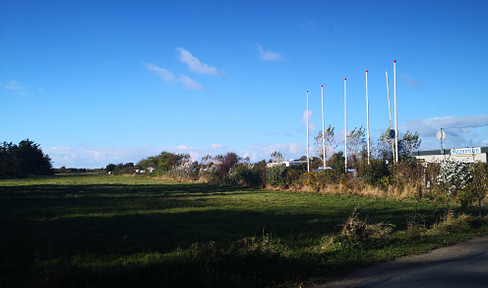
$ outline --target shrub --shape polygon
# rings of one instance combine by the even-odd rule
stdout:
[[[227,183],[234,185],[253,187],[259,187],[264,186],[265,181],[266,177],[266,167],[261,163],[250,164],[244,163],[246,164],[239,165],[233,168],[228,172],[226,177]]]
[[[453,196],[457,198],[461,203],[462,207],[466,207],[474,201],[474,197],[468,190],[470,182],[473,177],[468,163],[460,162],[449,160],[445,160],[441,162],[439,174],[437,177],[437,183],[441,190],[449,196]]]
[[[174,166],[171,170],[166,173],[166,175],[172,178],[180,180],[197,180],[199,177],[199,170],[197,166],[194,163],[190,162],[185,162],[185,163],[178,165]]]
[[[326,171],[321,171],[319,172],[315,172],[305,173],[301,175],[300,180],[299,180],[301,185],[309,187],[314,191],[319,192],[323,187],[324,189],[326,185],[325,176]]]
[[[275,166],[267,169],[266,183],[271,186],[278,187],[285,186],[284,171],[285,173],[286,167],[284,166]]]
[[[390,174],[387,164],[383,161],[378,159],[371,159],[369,164],[363,162],[359,167],[358,175],[368,184],[377,187],[375,186],[381,185],[381,181],[384,177],[388,177]]]
[[[285,184],[285,187],[289,187],[295,185],[299,180],[301,175],[306,172],[306,164],[303,164],[299,165],[287,167],[286,168],[283,176]]]

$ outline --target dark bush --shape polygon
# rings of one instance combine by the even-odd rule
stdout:
[[[359,166],[358,174],[362,179],[364,181],[368,184],[373,186],[377,186],[381,184],[381,180],[385,177],[389,177],[390,173],[388,166],[384,161],[377,159],[370,159],[370,165],[366,162],[361,163]]]
[[[298,181],[299,181],[301,175],[306,172],[306,164],[303,164],[299,165],[286,167],[283,177],[285,185],[285,187],[289,187],[296,183]]]

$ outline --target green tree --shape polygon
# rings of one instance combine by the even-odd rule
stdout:
[[[279,163],[284,161],[284,157],[283,154],[277,151],[275,151],[271,153],[271,162],[275,163]]]
[[[366,135],[365,128],[362,126],[358,128],[357,127],[348,133],[347,138],[348,161],[352,167],[357,167],[359,160],[363,159],[367,157],[366,152]]]
[[[228,152],[225,156],[223,156],[222,160],[218,166],[219,166],[219,170],[222,178],[222,180],[224,180],[227,173],[238,164],[241,159],[236,153],[232,152]]]
[[[327,160],[328,152],[333,153],[333,152],[337,146],[335,143],[335,128],[330,125],[325,129],[325,144],[326,148],[325,151],[325,156]],[[319,131],[317,135],[314,138],[314,146],[316,150],[317,155],[322,159],[323,159],[323,152],[322,145],[323,141],[322,136],[322,131]]]
[[[394,145],[394,139],[389,138],[389,134],[390,128],[389,128],[385,130],[385,132],[381,134],[377,141],[375,148],[373,149],[376,156],[377,157],[384,161],[387,160],[391,163],[393,162],[393,149],[392,145]]]
[[[40,145],[28,139],[23,140],[17,145],[10,143],[4,142],[0,149],[0,178],[8,178],[25,177],[31,175],[53,175],[51,160],[48,155],[44,154],[41,149]]]
[[[399,150],[398,151],[400,159],[405,159],[411,157],[413,151],[418,150],[420,146],[422,141],[417,131],[413,133],[407,130],[402,137],[398,141]],[[386,129],[386,130],[379,138],[375,150],[375,154],[380,158],[384,160],[393,161],[393,154],[392,143],[394,143],[394,139],[389,138],[389,133],[390,129]]]
[[[344,172],[345,163],[345,159],[343,151],[339,151],[335,153],[328,159],[327,165],[334,169],[334,170]]]
[[[107,165],[105,169],[105,170],[107,173],[112,172],[115,170],[116,166],[115,164],[111,163]]]
[[[403,158],[407,158],[412,156],[411,155],[414,150],[418,150],[420,146],[422,141],[417,131],[413,133],[407,130],[400,141],[399,142],[399,157]]]

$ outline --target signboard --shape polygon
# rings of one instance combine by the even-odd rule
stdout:
[[[461,148],[451,149],[451,152],[450,152],[452,156],[461,156],[459,157],[466,156],[472,156],[475,154],[480,154],[481,152],[481,147],[476,147],[472,148]]]
[[[395,137],[395,131],[394,129],[390,129],[388,134],[388,138],[390,139],[394,139]]]

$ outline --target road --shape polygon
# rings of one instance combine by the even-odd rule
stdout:
[[[414,288],[435,287],[449,288],[460,287],[488,287],[488,237],[485,236],[456,244],[452,246],[440,248],[434,250],[426,254],[402,257],[390,262],[372,266],[355,271],[345,276],[342,280],[320,285],[312,286],[315,288],[342,288],[346,287],[365,288],[370,287],[387,288],[416,287]]]

